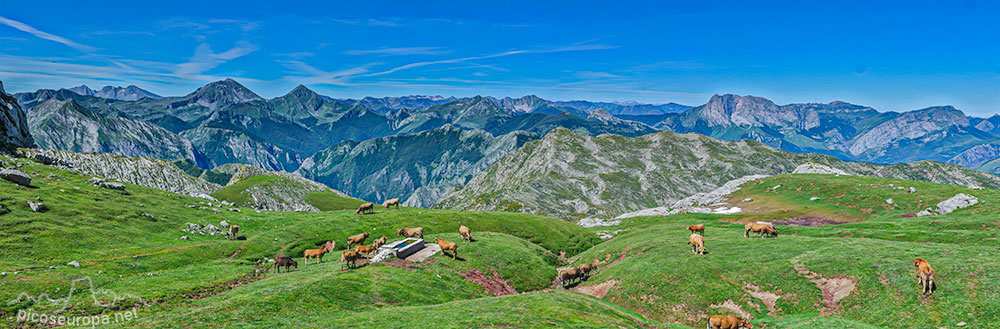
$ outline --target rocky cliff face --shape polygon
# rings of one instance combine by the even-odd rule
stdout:
[[[381,201],[391,198],[401,198],[406,206],[428,207],[456,187],[461,185],[511,151],[529,140],[536,139],[537,135],[521,132],[517,132],[495,137],[483,130],[464,130],[449,125],[441,128],[410,135],[391,136],[360,142],[346,142],[320,152],[304,161],[297,173],[366,200]]]
[[[755,141],[723,141],[695,134],[681,134],[662,132],[633,138],[611,135],[593,137],[563,129],[555,129],[541,140],[527,143],[472,179],[467,185],[444,198],[434,207],[454,209],[516,211],[569,218],[594,217],[613,217],[622,213],[669,205],[688,195],[711,191],[728,181],[748,175],[771,175],[791,172],[802,163],[813,163],[834,167],[854,174],[1000,188],[1000,177],[944,163],[926,162],[892,166],[880,166],[866,163],[844,162],[832,157],[816,154],[795,154],[777,150]]]
[[[191,142],[161,127],[149,122],[118,117],[106,117],[82,106],[71,99],[64,100],[50,99],[31,108],[28,112],[28,123],[34,133],[38,147],[45,149],[52,149],[79,152],[107,152],[134,157],[148,157],[164,159],[175,159],[182,158],[189,159],[201,167],[212,167],[212,162],[195,149]]]
[[[132,85],[125,87],[106,86],[98,90],[94,90],[85,85],[75,87],[67,89],[76,93],[82,95],[99,97],[109,99],[133,101],[148,97],[154,99],[162,97],[152,93],[136,86]]]
[[[853,155],[857,155],[874,150],[883,149],[893,143],[903,139],[934,138],[933,134],[937,134],[949,127],[965,127],[969,126],[968,120],[963,113],[949,106],[943,107],[934,107],[916,111],[907,112],[896,118],[878,125],[859,136],[854,141],[848,151]]]
[[[747,127],[761,127],[765,126],[780,129],[798,129],[807,130],[819,126],[820,122],[818,113],[814,110],[807,108],[781,108],[769,100],[761,97],[726,94],[727,95],[715,95],[703,106],[690,110],[689,116],[693,115],[696,120],[702,122],[709,127],[733,125]]]
[[[111,180],[134,184],[190,196],[204,196],[215,192],[221,189],[220,185],[208,182],[189,175],[169,161],[158,159],[130,157],[108,153],[80,153],[67,151],[49,150],[34,150],[26,154],[29,158],[39,154],[44,159],[50,159],[54,161],[54,165],[62,166],[75,171]]]
[[[4,91],[2,81],[0,81],[0,150],[6,148],[29,147],[34,147],[34,143],[33,138],[29,131],[26,115],[18,103],[13,96],[9,95]]]
[[[217,163],[227,163],[231,162],[242,163],[266,169],[282,171],[293,170],[298,167],[302,160],[296,153],[271,144],[262,138],[234,130],[208,127],[199,127],[182,132],[181,136],[186,138],[203,151],[206,157]]]

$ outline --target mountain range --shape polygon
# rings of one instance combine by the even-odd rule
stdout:
[[[398,196],[408,205],[429,207],[523,144],[561,128],[588,136],[607,134],[634,137],[665,131],[696,133],[722,140],[753,140],[791,153],[819,153],[847,161],[862,161],[885,165],[926,160],[946,162],[995,173],[1000,172],[1000,117],[973,118],[950,106],[938,106],[907,112],[880,112],[870,107],[843,102],[778,104],[760,96],[714,95],[703,105],[690,107],[673,103],[653,104],[546,100],[532,94],[518,98],[418,96],[347,99],[329,98],[301,85],[279,97],[265,99],[232,79],[209,83],[185,96],[159,97],[154,95],[132,100],[98,97],[82,88],[16,93],[14,98],[28,114],[27,124],[41,147],[81,152],[110,152],[134,156],[170,159],[185,158],[204,170],[232,162],[272,170],[298,173],[354,196],[376,201]]]
[[[106,86],[98,90],[92,89],[85,85],[79,86],[67,89],[78,94],[88,96],[93,96],[110,99],[130,101],[133,101],[148,97],[154,99],[162,97],[134,85],[130,85],[126,87]]]

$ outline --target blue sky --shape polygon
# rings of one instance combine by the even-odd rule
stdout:
[[[481,3],[432,1],[312,3],[294,1],[262,2],[232,1],[111,2],[7,1],[0,10],[0,77],[8,91],[30,91],[41,88],[134,84],[162,95],[183,95],[210,81],[233,77],[266,98],[282,95],[300,83],[332,97],[393,96],[415,94],[520,96],[532,93],[553,100],[582,99],[699,105],[716,93],[754,94],[779,103],[845,101],[872,106],[883,111],[901,111],[948,104],[981,117],[1000,112],[1000,8],[995,1],[830,2],[747,2],[690,1],[678,2],[581,1],[564,2],[516,1]]]

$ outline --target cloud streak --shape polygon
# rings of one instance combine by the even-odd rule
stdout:
[[[410,55],[434,55],[451,53],[453,51],[449,50],[441,49],[441,47],[404,47],[402,48],[384,48],[368,50],[348,50],[343,53],[347,55],[387,55],[391,56]]]
[[[83,52],[93,52],[97,50],[97,48],[90,46],[77,43],[66,38],[45,32],[39,30],[24,23],[0,16],[0,23],[33,35],[39,38],[48,40],[63,44],[70,47]]]

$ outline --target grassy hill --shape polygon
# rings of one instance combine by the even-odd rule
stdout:
[[[753,202],[736,202],[748,212],[740,215],[683,215],[626,219],[621,225],[594,229],[625,232],[579,255],[576,261],[609,260],[601,266],[620,260],[592,277],[586,285],[611,282],[615,283],[603,299],[638,313],[657,323],[684,323],[698,328],[705,314],[749,314],[758,326],[785,328],[953,327],[960,321],[973,328],[987,328],[998,319],[996,311],[1000,306],[1000,253],[997,249],[1000,207],[1000,190],[973,190],[958,186],[866,177],[798,174],[776,176],[745,184],[743,189],[729,196],[731,201],[753,198]],[[973,194],[983,203],[943,216],[912,217],[913,212],[931,206],[958,193]],[[935,268],[938,289],[931,297],[920,298],[912,260],[918,257],[929,260]],[[742,221],[774,220],[781,234],[775,239],[744,238]],[[696,257],[689,252],[687,225],[703,222],[707,227],[705,236],[708,255]],[[839,225],[803,226],[779,225],[783,222],[823,224],[847,222]],[[916,187],[916,193],[907,193],[899,187]],[[834,304],[832,296],[847,293]],[[828,289],[824,290],[813,280],[820,280]]]
[[[618,226],[585,229],[561,220],[517,213],[377,208],[375,215],[357,216],[353,210],[310,213],[215,209],[208,201],[129,184],[125,192],[94,187],[81,175],[25,159],[0,158],[3,166],[18,165],[33,177],[32,188],[0,180],[0,272],[0,301],[16,300],[19,293],[65,297],[74,279],[89,277],[105,302],[120,297],[114,308],[95,306],[81,281],[65,315],[103,315],[141,305],[138,318],[120,326],[156,328],[237,326],[241,327],[456,328],[508,326],[520,328],[701,328],[708,314],[743,314],[751,317],[756,328],[953,328],[961,321],[969,328],[988,328],[1000,318],[1000,232],[1000,191],[882,178],[822,175],[779,175],[748,183],[729,198],[746,211],[737,215],[694,214],[626,219]],[[347,236],[363,231],[395,238],[395,228],[422,225],[427,239],[441,238],[459,243],[459,261],[438,253],[423,263],[389,262],[342,272],[337,259]],[[551,289],[557,267],[600,259],[599,272],[570,290]],[[914,217],[910,215],[958,193],[974,194],[982,203],[944,216]],[[919,257],[929,260],[936,270],[938,290],[931,297],[919,297],[911,259]],[[218,225],[221,220],[242,226],[242,241],[183,232],[186,223]],[[53,312],[61,306],[46,302],[0,303],[0,325],[18,326],[13,317],[20,311]],[[773,239],[743,238],[742,221],[774,220],[782,234]],[[260,261],[281,251],[299,259],[299,268],[287,273],[264,273]],[[687,224],[705,223],[708,255],[696,256],[689,253]],[[336,240],[338,252],[327,256],[321,264],[304,265],[301,252],[328,240]],[[459,242],[458,225],[471,226],[477,242]],[[26,202],[43,202],[49,210],[32,213]],[[620,231],[613,239],[600,241],[596,231]],[[519,293],[496,297],[494,291],[508,285]],[[843,223],[838,225],[792,226],[780,223]],[[65,264],[78,260],[80,268]]]

